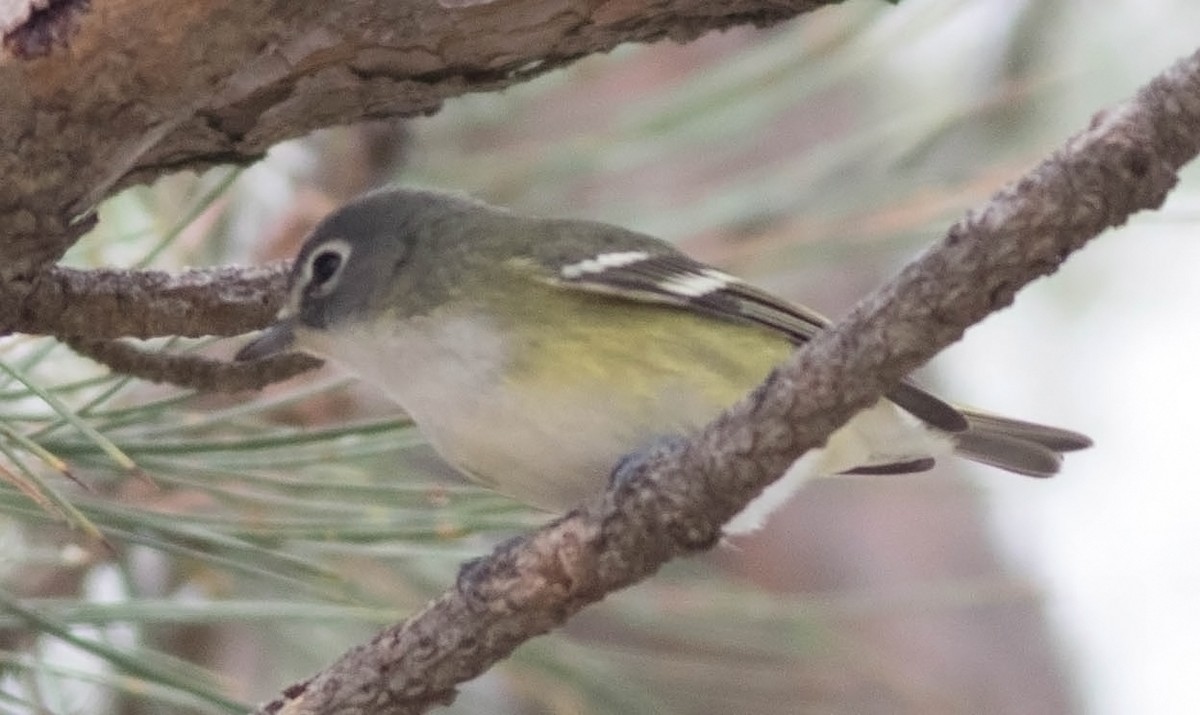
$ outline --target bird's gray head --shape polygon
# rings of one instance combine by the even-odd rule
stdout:
[[[504,213],[464,196],[417,189],[388,189],[366,195],[342,207],[323,220],[309,236],[291,268],[287,300],[275,323],[237,354],[239,360],[262,358],[291,348],[297,329],[323,331],[377,319],[384,313],[402,308],[412,314],[441,299],[437,291],[454,288],[446,273],[454,271],[457,252],[452,244],[465,242],[474,233],[473,223]]]

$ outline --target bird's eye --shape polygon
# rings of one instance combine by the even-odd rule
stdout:
[[[311,261],[312,275],[311,283],[315,286],[319,286],[327,282],[337,273],[341,266],[342,262],[342,257],[340,253],[330,250],[326,250],[319,253]]]
[[[306,298],[318,298],[330,295],[338,286],[352,249],[349,243],[343,239],[330,239],[326,238],[310,252],[303,265],[303,269],[297,277],[302,296]]]

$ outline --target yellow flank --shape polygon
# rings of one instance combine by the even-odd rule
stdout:
[[[747,393],[792,352],[794,346],[780,334],[764,328],[698,315],[680,307],[588,293],[550,285],[535,285],[516,300],[510,295],[497,301],[501,320],[508,311],[519,311],[539,324],[538,335],[523,335],[505,377],[531,393],[551,399],[563,392],[592,391],[596,400],[610,401],[618,396],[636,411],[639,402],[650,413],[661,413],[664,408],[700,410],[682,420],[699,425]]]
[[[477,302],[464,312],[413,318],[403,333],[369,346],[370,340],[353,341],[370,352],[391,354],[415,373],[396,387],[394,396],[409,410],[441,456],[466,474],[528,504],[558,512],[601,490],[618,460],[662,438],[698,429],[761,382],[793,349],[788,340],[764,328],[695,315],[682,308],[580,291],[527,279],[486,281],[472,296]],[[371,357],[348,358],[350,364],[371,364]]]

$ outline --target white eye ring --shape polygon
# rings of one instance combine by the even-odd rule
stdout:
[[[352,251],[350,244],[342,239],[335,239],[326,242],[313,251],[303,268],[302,284],[306,286],[306,291],[309,295],[322,296],[331,293],[338,284],[346,262]]]

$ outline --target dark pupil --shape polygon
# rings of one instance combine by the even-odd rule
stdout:
[[[341,264],[342,258],[338,253],[330,251],[326,251],[317,255],[312,262],[312,282],[316,285],[320,285],[328,281],[338,270]]]

